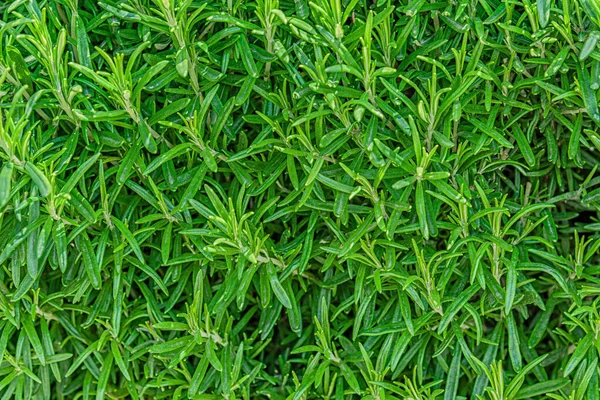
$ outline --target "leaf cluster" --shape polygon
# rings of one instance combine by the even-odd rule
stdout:
[[[600,305],[600,184],[599,165],[600,7],[595,0],[481,1],[367,0],[17,0],[0,4],[0,399],[9,399],[369,399],[599,399]]]

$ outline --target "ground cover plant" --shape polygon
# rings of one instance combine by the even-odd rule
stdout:
[[[600,4],[593,0],[481,0],[477,1],[295,0],[14,0],[0,3],[0,399],[530,399],[599,399],[600,189],[599,156]]]

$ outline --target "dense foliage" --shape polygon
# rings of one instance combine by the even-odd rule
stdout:
[[[600,180],[599,165],[600,5],[594,0],[429,1],[353,0],[13,0],[0,3],[0,399],[380,399],[599,399],[600,304]]]

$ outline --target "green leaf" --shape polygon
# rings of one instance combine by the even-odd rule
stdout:
[[[76,243],[81,255],[86,272],[90,282],[95,289],[100,289],[101,285],[101,274],[100,265],[99,265],[90,240],[86,232],[82,231],[76,238]]]
[[[48,179],[43,172],[38,169],[35,165],[28,161],[27,161],[25,165],[25,171],[26,171],[37,188],[39,192],[42,197],[47,197],[52,191],[52,187]]]
[[[40,340],[36,330],[31,320],[27,318],[23,318],[22,325],[24,330],[37,356],[39,361],[42,366],[46,365],[46,360],[44,351]]]
[[[11,194],[14,165],[12,162],[6,162],[0,171],[0,208],[4,207],[10,199]]]
[[[564,375],[565,377],[575,370],[575,369],[584,358],[592,345],[593,341],[593,334],[588,334],[582,339],[581,339],[568,361],[564,371]]]
[[[472,297],[480,290],[479,284],[475,283],[459,295],[445,311],[440,321],[437,331],[440,333],[444,332],[447,327],[450,323],[454,317],[464,306],[469,300]]]
[[[61,189],[61,194],[69,194],[74,187],[91,167],[98,159],[100,157],[100,153],[96,153],[95,155],[90,158],[80,165],[78,169],[72,174],[64,185]]]

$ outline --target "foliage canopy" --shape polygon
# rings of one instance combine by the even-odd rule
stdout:
[[[0,3],[0,399],[379,399],[595,399],[599,399],[600,189],[599,159],[600,7],[596,0],[435,1],[337,0],[17,0]]]

